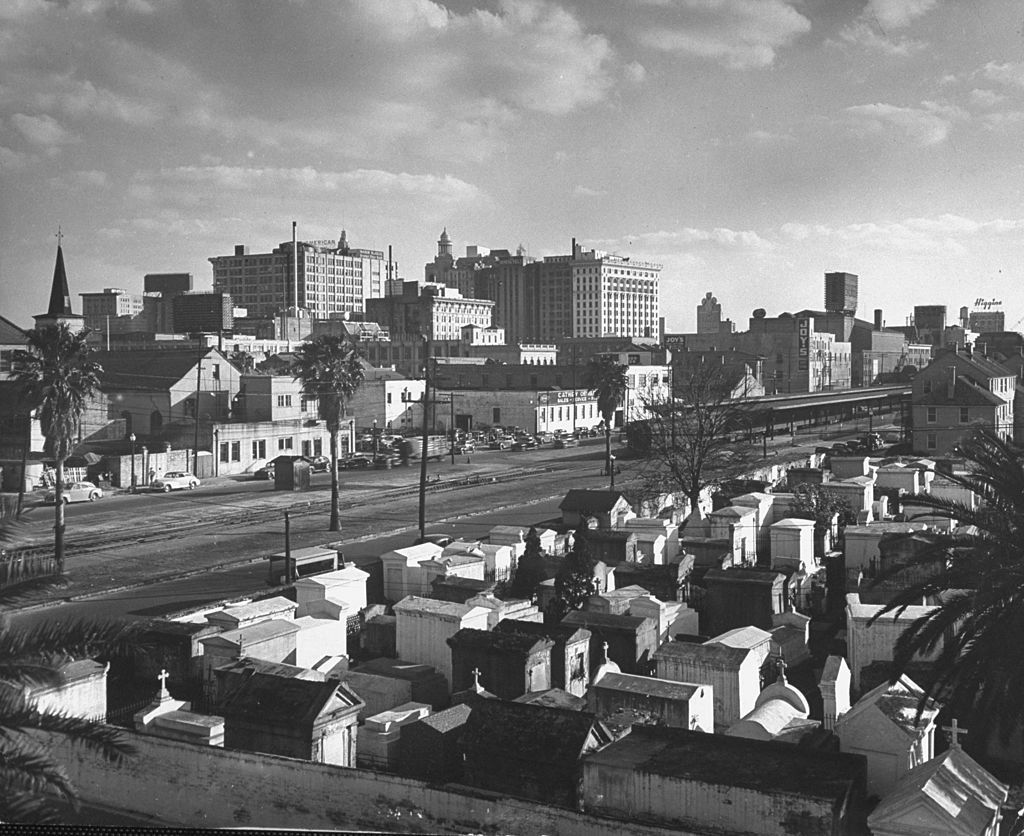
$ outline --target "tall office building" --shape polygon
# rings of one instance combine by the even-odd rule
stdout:
[[[721,305],[711,292],[707,292],[705,296],[698,305],[696,322],[698,334],[717,334],[721,332],[722,317],[721,319],[722,309]]]
[[[572,262],[573,302],[573,336],[581,338],[589,337],[622,336],[658,339],[660,331],[659,277],[663,265],[593,250],[583,250],[574,240]]]
[[[314,319],[326,319],[346,314],[365,312],[365,300],[383,297],[386,259],[383,251],[350,248],[344,229],[339,240],[298,241],[294,252],[292,242],[284,242],[269,253],[250,254],[246,246],[237,244],[233,255],[212,257],[214,291],[230,294],[235,305],[246,308],[250,317],[271,317],[284,309],[296,306],[307,310]],[[297,253],[297,274],[293,267],[293,252]],[[397,263],[392,262],[392,269],[397,271]]]
[[[825,299],[824,303],[826,312],[855,314],[858,300],[858,275],[842,272],[833,272],[825,274]]]
[[[619,336],[657,339],[660,332],[659,283],[661,265],[582,248],[573,241],[572,254],[548,256],[538,260],[528,256],[522,244],[514,251],[467,247],[465,257],[453,258],[451,240],[445,228],[438,241],[438,251],[433,261],[425,264],[425,278],[455,289],[465,296],[494,301],[494,325],[504,329],[508,343],[549,343],[567,338]]]

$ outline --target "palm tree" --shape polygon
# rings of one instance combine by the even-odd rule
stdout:
[[[54,551],[58,571],[63,572],[65,520],[63,500],[64,465],[78,439],[83,414],[89,402],[99,389],[102,367],[91,358],[92,350],[86,341],[88,330],[73,331],[65,321],[36,328],[27,332],[28,349],[16,351],[13,357],[16,380],[22,384],[26,398],[35,406],[46,443],[46,452],[54,458],[56,465]]]
[[[29,628],[14,628],[0,621],[0,821],[24,823],[57,823],[69,804],[77,809],[78,795],[64,768],[52,755],[46,739],[52,735],[61,736],[117,762],[134,751],[121,730],[106,725],[101,721],[76,717],[37,704],[31,693],[31,688],[55,686],[63,683],[60,667],[74,659],[115,652],[132,645],[140,627],[118,622],[71,622],[49,619]]]
[[[604,355],[590,360],[584,370],[583,385],[595,393],[598,410],[603,417],[606,446],[606,470],[613,480],[611,452],[611,424],[616,410],[623,401],[627,390],[626,368],[609,355]]]
[[[925,598],[939,603],[926,614],[916,619],[897,641],[891,675],[894,681],[916,659],[938,651],[933,662],[937,677],[925,685],[926,697],[945,702],[954,716],[966,717],[984,734],[997,727],[1005,737],[1024,721],[1024,645],[1019,638],[1024,634],[1024,451],[984,428],[961,443],[959,451],[969,471],[944,477],[979,496],[979,506],[938,496],[922,495],[913,497],[914,505],[924,508],[928,514],[957,521],[953,533],[929,533],[925,547],[881,570],[875,584],[898,577],[914,580],[891,599],[876,618],[899,612]]]
[[[344,414],[346,398],[352,397],[364,379],[364,369],[358,352],[344,337],[325,335],[303,343],[297,351],[292,369],[295,380],[300,380],[304,394],[317,397],[320,417],[324,420],[330,436],[331,480],[331,507],[329,531],[339,531],[338,435]]]

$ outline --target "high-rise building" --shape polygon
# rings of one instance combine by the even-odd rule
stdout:
[[[852,314],[856,312],[858,298],[858,275],[842,272],[825,273],[825,310],[828,312]]]
[[[574,243],[572,263],[573,299],[573,337],[625,336],[659,338],[659,281],[662,265],[593,250],[587,251]]]
[[[720,334],[722,319],[722,306],[709,290],[697,307],[697,334]]]
[[[295,251],[291,242],[284,242],[269,253],[249,254],[247,246],[237,245],[233,255],[212,257],[214,291],[228,293],[236,305],[246,308],[250,317],[271,317],[286,308],[297,307],[307,309],[314,318],[323,319],[364,311],[366,300],[383,297],[386,259],[383,251],[350,248],[343,229],[339,240],[298,241]],[[297,274],[293,267],[293,252],[297,254]],[[392,269],[397,270],[397,264],[392,261]]]
[[[997,310],[984,309],[971,311],[968,316],[968,326],[970,330],[976,333],[990,333],[1001,332],[1005,330],[1005,312]]]
[[[657,338],[660,332],[659,287],[660,265],[581,248],[574,240],[572,254],[547,256],[539,260],[529,257],[521,244],[514,253],[507,250],[467,246],[465,257],[453,258],[451,240],[445,228],[438,241],[438,251],[433,261],[424,265],[427,279],[456,289],[465,296],[494,301],[494,325],[505,330],[508,342],[550,342],[572,337],[624,336]]]
[[[458,291],[439,284],[425,284],[410,281],[405,283],[404,292],[377,299],[367,300],[366,317],[388,329],[393,336],[413,334],[422,337],[426,336],[433,340],[457,340],[461,338],[463,326],[472,325],[487,328],[492,325],[495,302],[484,299],[465,298]]]

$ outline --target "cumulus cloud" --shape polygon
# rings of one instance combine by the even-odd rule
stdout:
[[[884,29],[902,28],[908,26],[913,20],[924,15],[937,5],[937,0],[869,0],[862,16],[875,20]]]
[[[69,142],[73,139],[58,121],[46,114],[36,115],[30,115],[22,113],[15,113],[10,118],[11,123],[14,127],[28,142],[43,148],[51,149]]]
[[[913,143],[922,146],[928,146],[940,143],[946,139],[954,121],[964,118],[965,114],[955,107],[925,101],[918,107],[904,107],[883,103],[852,106],[844,109],[856,129],[865,133],[890,133],[894,131],[905,136]]]
[[[922,50],[928,45],[924,42],[903,36],[890,36],[881,31],[872,23],[866,20],[860,19],[842,29],[839,34],[840,41],[850,46],[861,49],[879,52],[889,56],[902,58]]]
[[[811,29],[810,21],[787,0],[679,0],[672,9],[672,14],[654,14],[656,21],[643,23],[638,38],[643,45],[657,50],[713,60],[733,69],[747,69],[765,67],[773,63],[779,50],[789,45]]]
[[[1024,63],[1004,62],[1006,63],[988,62],[982,69],[982,75],[988,80],[1010,86],[1024,87]]]
[[[960,255],[967,251],[966,245],[969,240],[994,236],[1019,235],[1024,228],[1024,219],[996,219],[981,221],[954,214],[943,214],[939,216],[908,218],[901,221],[870,223],[855,223],[837,227],[823,224],[785,223],[778,228],[782,239],[802,243],[817,240],[880,250],[888,250],[918,253],[946,253]]]
[[[606,190],[595,189],[581,185],[577,185],[574,190],[574,194],[577,196],[589,198],[590,197],[599,197],[607,194]]]
[[[0,145],[0,175],[6,173],[17,172],[25,169],[35,158],[33,155],[22,153]]]
[[[972,89],[969,94],[969,99],[971,104],[981,107],[992,107],[1004,101],[1006,96],[987,89]]]
[[[754,231],[746,230],[737,230],[721,227],[706,229],[690,227],[675,229],[647,232],[629,236],[625,240],[632,244],[637,244],[642,249],[649,249],[660,252],[676,248],[704,247],[733,249],[758,249],[771,247],[771,243]],[[608,242],[608,246],[623,245],[621,240],[617,242]]]

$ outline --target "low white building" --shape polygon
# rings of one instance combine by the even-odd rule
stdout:
[[[294,584],[297,606],[296,617],[326,613],[337,614],[342,608],[347,609],[350,614],[356,614],[367,606],[366,586],[369,574],[353,564],[349,564],[338,570],[310,577],[298,579]]]
[[[389,601],[398,601],[409,595],[421,595],[428,594],[430,590],[429,583],[425,583],[423,570],[420,564],[425,561],[440,557],[444,548],[433,543],[424,543],[389,551],[380,557],[383,568],[383,588],[384,598]]]
[[[452,681],[452,663],[451,650],[446,641],[463,628],[487,630],[489,610],[482,607],[448,602],[413,596],[408,596],[394,605],[396,620],[396,646],[398,658],[409,661],[431,666],[444,676],[450,690]]]

